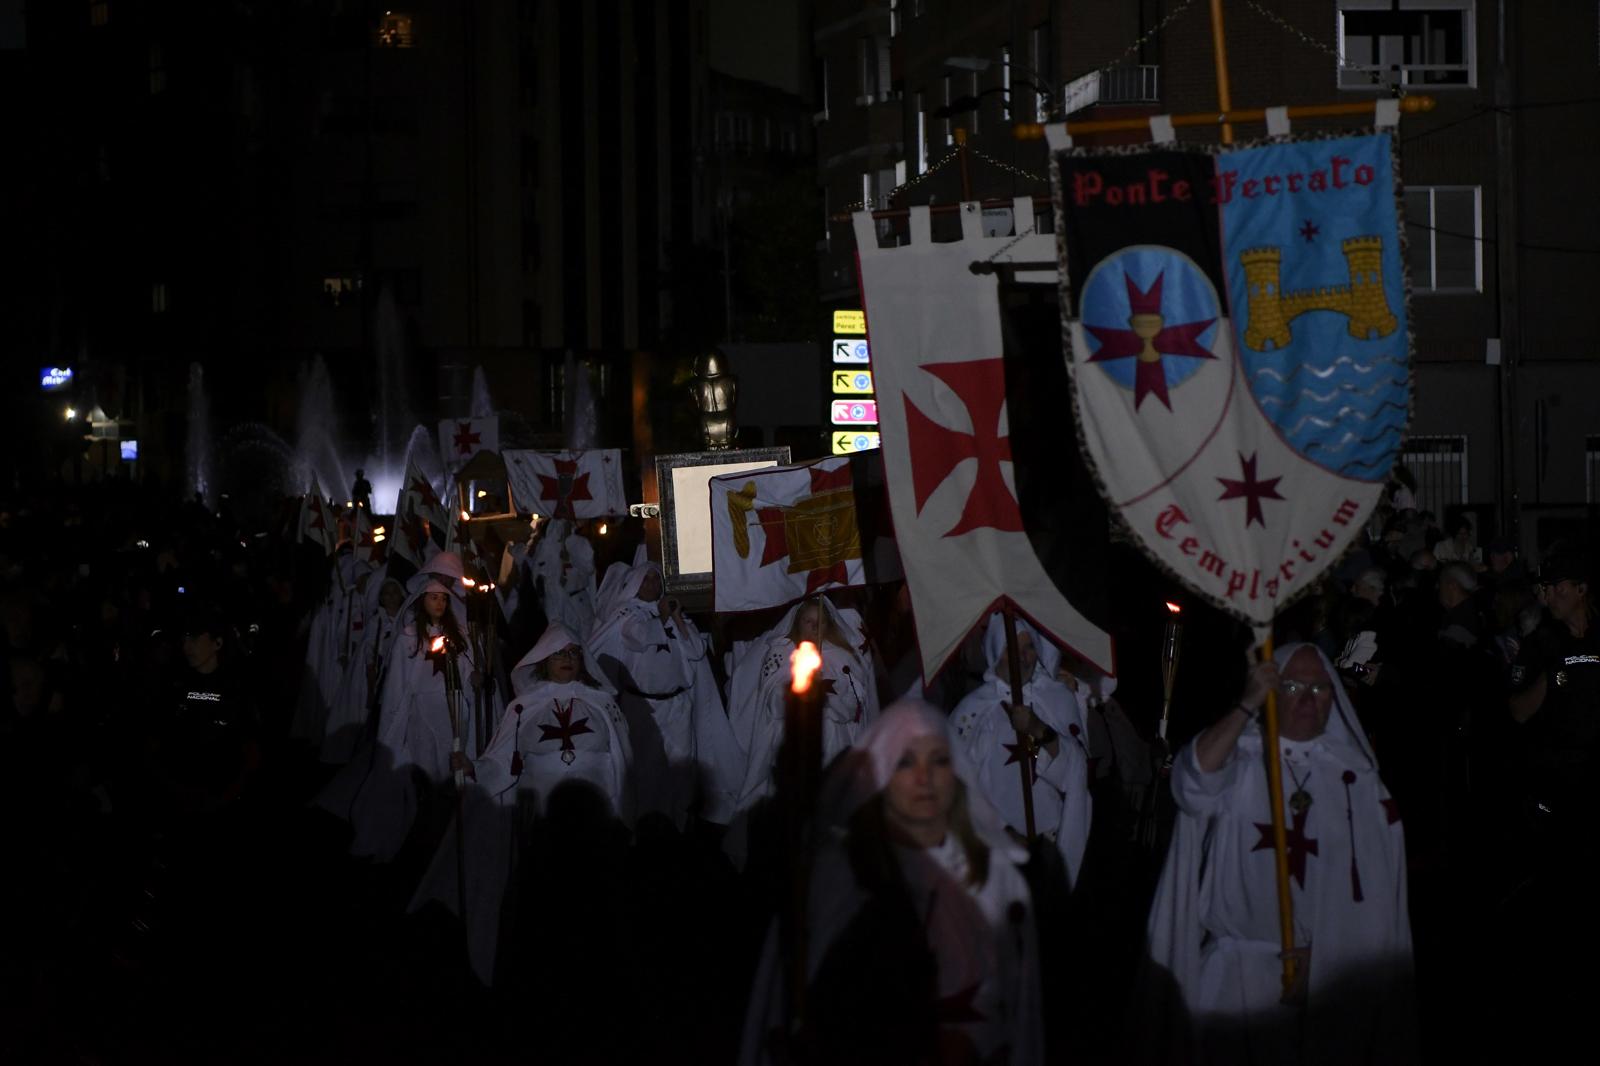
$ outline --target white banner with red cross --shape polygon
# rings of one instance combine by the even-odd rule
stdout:
[[[394,527],[389,538],[395,555],[408,560],[416,567],[423,566],[431,552],[427,549],[432,536],[432,529],[443,524],[445,516],[444,505],[434,487],[413,459],[408,465],[395,508]]]
[[[714,605],[716,611],[748,611],[783,605],[824,590],[865,584],[866,578],[850,461],[844,456],[804,464],[737,473],[711,478],[708,483],[711,510]]]
[[[447,468],[457,471],[481,450],[499,451],[497,416],[475,418],[447,419],[439,423],[440,453]]]
[[[303,498],[298,528],[301,540],[317,544],[330,556],[335,550],[337,541],[337,521],[323,496],[318,480],[313,473],[309,490]]]
[[[509,449],[502,454],[513,498],[519,512],[537,514],[545,517],[581,520],[627,515],[628,507],[623,481],[621,454],[618,449],[603,449],[553,452]]]
[[[1053,638],[1107,673],[1114,673],[1111,637],[1069,603],[1046,571],[1026,535],[1015,491],[1008,428],[1004,351],[996,274],[973,272],[972,264],[1004,258],[1017,263],[1054,262],[1054,238],[1033,233],[1031,199],[1018,199],[1013,208],[1018,237],[985,238],[978,204],[962,205],[962,241],[933,243],[927,207],[910,209],[910,245],[880,249],[874,221],[867,212],[854,215],[858,254],[894,531],[910,591],[925,680],[932,678],[994,607],[1007,601]]]

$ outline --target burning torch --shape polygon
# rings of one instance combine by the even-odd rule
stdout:
[[[1163,705],[1158,731],[1164,754],[1163,772],[1170,771],[1172,759],[1168,737],[1169,718],[1181,646],[1182,634],[1181,606],[1167,600],[1164,605],[1169,613],[1163,636],[1161,657],[1163,680]]]
[[[789,766],[783,780],[790,792],[785,807],[791,892],[785,932],[792,1030],[797,1029],[803,1016],[808,956],[806,925],[809,866],[805,854],[806,827],[811,817],[821,761],[821,715],[823,692],[814,682],[823,662],[817,646],[809,641],[801,641],[791,655],[791,684],[785,693],[785,742],[782,754]]]
[[[429,647],[429,657],[443,661],[446,699],[450,720],[453,754],[463,754],[461,690],[457,651],[442,633],[433,638]],[[465,884],[465,841],[463,824],[465,785],[465,769],[454,769],[452,775],[455,788],[455,814],[458,905],[462,922],[466,920]]]

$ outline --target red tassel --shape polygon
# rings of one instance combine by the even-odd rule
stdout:
[[[514,729],[514,743],[513,752],[510,764],[510,770],[514,777],[519,777],[523,768],[523,763],[518,742],[520,737],[520,716],[522,708],[520,701],[514,705],[514,712],[516,716],[516,723]]]
[[[1356,774],[1348,769],[1343,772],[1342,779],[1345,785],[1347,804],[1347,826],[1349,830],[1351,853],[1351,872],[1353,900],[1358,903],[1363,901],[1364,897],[1361,885],[1355,847],[1353,823],[1353,810],[1350,792],[1350,787],[1356,780]]]

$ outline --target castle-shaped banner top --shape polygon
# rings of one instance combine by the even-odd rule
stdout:
[[[1105,496],[1149,555],[1210,602],[1259,627],[1307,589],[1353,540],[1399,453],[1410,410],[1410,350],[1394,144],[1389,132],[1271,142],[1244,148],[1065,149],[1052,156],[1069,372],[1083,445]]]

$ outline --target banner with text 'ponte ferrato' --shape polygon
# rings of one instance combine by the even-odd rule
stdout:
[[[1206,599],[1259,628],[1315,581],[1355,537],[1399,453],[1410,411],[1410,351],[1394,138],[1382,133],[1286,140],[1233,149],[1168,146],[1136,151],[1067,148],[1052,154],[1068,365],[1082,442],[1107,500],[1149,555]]]

